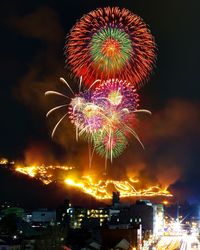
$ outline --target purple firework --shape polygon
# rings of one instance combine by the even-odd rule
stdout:
[[[87,91],[83,92],[81,92],[71,99],[71,101],[69,107],[69,119],[70,117],[72,123],[75,124],[76,128],[81,132],[91,133],[95,132],[103,126],[104,121],[102,113],[102,109],[91,101],[91,92]]]
[[[119,112],[123,112],[128,113],[134,112],[138,108],[139,104],[138,105],[139,100],[138,95],[135,88],[129,83],[125,81],[116,79],[109,79],[111,80],[104,81],[100,86],[95,89],[93,94],[92,97],[93,102],[98,105],[105,108],[107,110]]]

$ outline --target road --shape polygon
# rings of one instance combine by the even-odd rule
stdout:
[[[180,249],[181,245],[181,241],[182,237],[180,236],[165,236],[161,237],[161,238],[157,244],[156,249],[157,250],[173,250]]]
[[[163,236],[158,242],[156,246],[156,250],[199,250],[200,248],[200,244],[197,239],[196,236],[190,235],[178,236],[172,235],[174,236]]]
[[[182,238],[182,242],[180,250],[193,250],[197,249],[196,250],[200,249],[200,244],[196,236],[192,235],[186,235]]]

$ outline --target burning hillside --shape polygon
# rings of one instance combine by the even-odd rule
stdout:
[[[144,197],[171,197],[172,195],[167,189],[167,187],[163,187],[157,184],[153,185],[143,185],[138,179],[131,177],[127,177],[127,179],[120,180],[116,180],[109,178],[111,177],[104,176],[100,178],[96,178],[98,176],[90,175],[79,176],[72,171],[76,168],[71,166],[57,165],[48,165],[50,166],[42,165],[33,165],[27,166],[17,165],[11,169],[21,174],[40,180],[43,184],[47,185],[53,182],[58,182],[69,187],[71,189],[75,189],[80,191],[86,194],[90,195],[99,200],[108,200],[112,198],[112,192],[116,191],[120,192],[121,198]]]

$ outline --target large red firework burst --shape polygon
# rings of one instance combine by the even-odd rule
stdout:
[[[99,8],[83,16],[74,26],[71,30],[66,42],[65,51],[67,62],[74,74],[78,77],[83,77],[83,82],[88,86],[96,79],[106,80],[112,78],[118,78],[125,80],[138,87],[146,80],[152,71],[155,60],[155,54],[156,48],[153,36],[144,21],[138,16],[126,9],[121,9],[117,7],[107,7],[103,8]]]

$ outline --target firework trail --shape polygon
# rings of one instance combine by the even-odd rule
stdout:
[[[92,132],[95,126],[99,127],[94,123],[95,120],[93,116],[94,112],[97,108],[97,106],[93,105],[90,101],[91,97],[90,90],[88,89],[81,91],[81,87],[82,78],[80,78],[80,82],[79,87],[80,91],[78,94],[74,94],[74,92],[70,86],[66,81],[65,79],[61,78],[60,77],[60,81],[66,84],[66,85],[73,95],[73,97],[69,97],[59,92],[53,91],[47,91],[46,90],[45,95],[56,95],[69,99],[68,103],[54,107],[47,112],[46,117],[47,117],[55,111],[56,111],[64,107],[68,107],[68,113],[65,113],[58,122],[57,122],[52,131],[52,137],[54,136],[55,132],[59,125],[64,119],[68,115],[71,121],[75,126],[76,128],[77,134],[76,138],[78,139],[78,133],[79,129],[83,134],[83,131],[89,132],[88,131]],[[93,85],[98,81],[96,81],[91,84]]]

